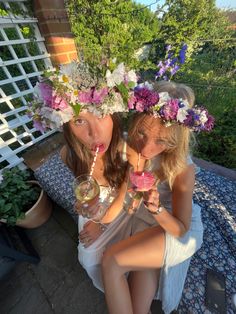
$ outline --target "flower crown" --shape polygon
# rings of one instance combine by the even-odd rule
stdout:
[[[33,119],[35,128],[43,132],[49,128],[56,128],[60,129],[62,125],[78,115],[81,111],[86,112],[90,112],[100,117],[119,112],[147,112],[162,119],[166,126],[176,123],[183,125],[194,131],[210,131],[214,125],[214,119],[205,108],[190,108],[187,100],[171,98],[167,92],[159,93],[153,90],[152,84],[146,83],[137,85],[137,75],[133,70],[127,71],[123,63],[119,64],[113,72],[107,69],[105,78],[97,78],[93,76],[85,64],[74,62],[60,67],[59,71],[46,73],[46,78],[37,83],[34,90],[34,99],[29,105],[28,115]]]
[[[118,67],[111,73],[108,69],[104,78],[94,78],[86,65],[75,62],[66,65],[62,65],[58,71],[45,73],[46,77],[36,84],[34,91],[34,99],[29,105],[28,115],[33,119],[34,127],[42,132],[48,129],[56,128],[60,129],[62,125],[70,120],[81,112],[90,112],[100,117],[118,112],[128,112],[128,100],[133,89],[137,83],[137,77],[134,71],[126,71],[125,67],[123,63],[119,64]]]
[[[203,107],[195,107],[191,108],[187,100],[172,98],[170,96],[167,92],[159,92],[154,91],[152,85],[148,83],[140,84],[135,87],[133,96],[129,100],[128,104],[130,111],[144,112],[152,114],[156,117],[161,118],[165,125],[165,126],[169,126],[175,123],[186,126],[193,131],[199,132],[200,131],[209,131],[213,128],[214,124],[214,120],[213,116],[209,115],[207,110]]]

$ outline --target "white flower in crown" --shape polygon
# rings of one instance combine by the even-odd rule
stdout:
[[[71,119],[73,115],[73,109],[70,107],[69,107],[65,109],[60,111],[56,111],[58,114],[59,112],[62,122],[62,124],[65,123],[69,122]]]
[[[72,86],[75,82],[78,75],[78,66],[77,62],[73,61],[69,64],[61,65],[60,68],[59,81],[64,83],[64,84],[69,86],[72,87],[70,84],[71,82]]]
[[[182,100],[181,102],[184,106],[178,109],[177,115],[176,118],[178,122],[183,123],[186,118],[188,114],[187,110],[189,109],[189,105],[187,101],[188,100]]]
[[[146,81],[143,83],[138,84],[138,88],[146,88],[150,90],[153,90],[153,85],[147,81]]]
[[[206,114],[206,111],[201,111],[200,114],[200,120],[203,125],[207,122],[208,118]]]
[[[131,70],[127,73],[126,78],[127,80],[132,82],[137,83],[137,76],[134,70]]]
[[[131,81],[135,83],[137,82],[137,77],[136,73],[132,70],[126,73],[124,63],[120,63],[115,70],[111,73],[111,71],[109,70],[107,70],[106,75],[107,86],[112,88],[117,85],[121,84],[123,82],[129,82]]]
[[[105,100],[102,104],[102,108],[103,116],[105,115],[112,114],[118,112],[128,112],[128,107],[124,104],[122,96],[121,97],[120,93],[112,92]],[[94,106],[93,107],[94,109]],[[101,114],[100,115],[101,117]]]
[[[52,128],[52,126],[56,127],[56,128],[60,129],[60,128],[62,125],[63,124],[61,116],[60,111],[56,111],[54,109],[50,116],[50,123],[51,123],[50,127]]]
[[[160,108],[168,102],[168,100],[172,99],[171,98],[169,94],[167,93],[169,92],[160,92],[159,95],[160,99],[159,97],[158,105],[156,105]]]
[[[185,109],[187,108],[182,107],[184,108],[179,108],[177,113],[177,117],[176,118],[178,122],[183,123],[186,118],[188,114],[187,110]]]
[[[110,70],[107,70],[106,75],[107,86],[112,88],[113,87],[120,84],[124,79],[125,71],[125,67],[123,63],[120,63],[117,68],[111,73]]]

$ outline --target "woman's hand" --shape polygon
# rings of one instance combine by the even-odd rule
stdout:
[[[86,218],[91,218],[95,217],[97,213],[98,213],[101,208],[102,204],[91,204],[91,206],[90,206],[86,204],[86,206],[81,203],[81,202],[77,200],[74,205],[74,208],[77,214],[80,215],[81,215]]]
[[[158,194],[157,187],[155,186],[153,186],[149,191],[143,192],[143,202],[146,208],[148,208],[150,211],[155,212],[160,205],[159,196],[159,192]]]
[[[98,237],[105,231],[106,227],[100,223],[96,223],[92,221],[88,221],[84,226],[82,231],[79,234],[79,240],[83,245],[86,249],[88,247],[95,242]]]

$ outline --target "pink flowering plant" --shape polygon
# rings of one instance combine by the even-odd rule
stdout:
[[[107,70],[104,78],[94,78],[87,67],[81,68],[80,64],[75,61],[69,64],[61,66],[60,69],[54,72],[46,72],[44,77],[36,84],[34,91],[34,99],[29,105],[28,115],[33,119],[34,127],[42,132],[47,130],[56,128],[60,129],[62,125],[70,120],[75,116],[79,115],[80,111],[86,111],[91,112],[99,116],[103,116],[108,114],[112,114],[116,112],[127,112],[129,99],[133,96],[133,89],[137,83],[137,77],[134,71],[127,71],[123,63],[119,64],[113,71]]]

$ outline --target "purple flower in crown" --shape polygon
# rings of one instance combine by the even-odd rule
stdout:
[[[209,132],[210,131],[213,129],[215,120],[213,116],[209,115],[208,114],[208,119],[204,126],[204,129]]]
[[[194,118],[195,114],[193,109],[188,109],[187,111],[187,115],[184,121],[183,122],[184,125],[190,128],[193,128],[195,124],[195,122]]]
[[[52,86],[46,83],[40,82],[38,83],[37,83],[35,88],[36,90],[37,95],[39,96],[48,107],[51,107],[52,100],[52,96],[53,90]]]
[[[134,95],[136,99],[136,110],[138,105],[139,111],[140,111],[142,107],[144,109],[141,111],[147,110],[151,107],[157,104],[159,100],[159,94],[155,91],[151,90],[146,87],[140,87],[142,88],[137,87],[134,91]]]
[[[46,130],[46,127],[43,125],[41,121],[37,120],[33,120],[33,125],[35,129],[42,132],[43,134]]]
[[[186,117],[186,119],[184,121],[184,125],[190,128],[194,131],[209,131],[213,128],[214,124],[214,118],[210,115],[208,113],[206,109],[202,108],[192,108],[187,110],[188,114]]]

